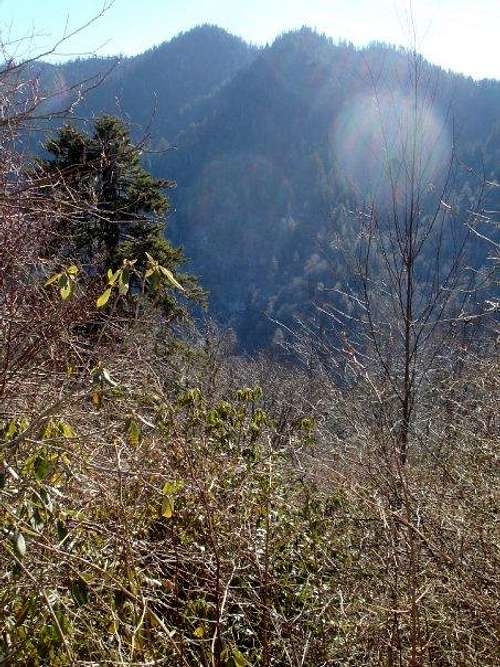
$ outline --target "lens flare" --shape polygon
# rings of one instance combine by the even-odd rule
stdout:
[[[352,188],[366,201],[371,201],[382,206],[389,205],[391,201],[405,197],[412,182],[420,188],[430,189],[438,185],[446,173],[451,156],[451,135],[437,109],[427,100],[416,100],[399,93],[386,93],[381,95],[362,95],[344,105],[332,128],[331,139],[334,161],[340,173]]]

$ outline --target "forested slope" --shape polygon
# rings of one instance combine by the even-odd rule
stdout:
[[[207,94],[203,120],[177,134],[178,152],[146,156],[160,173],[179,179],[174,236],[184,238],[211,289],[215,312],[235,325],[247,350],[277,336],[259,315],[262,307],[292,323],[286,359],[270,350],[242,355],[226,332],[194,315],[201,289],[185,269],[183,250],[164,236],[173,184],[148,172],[138,128],[107,114],[85,123],[64,109],[78,93],[67,89],[71,66],[89,79],[100,69],[96,60],[58,69],[37,64],[44,80],[32,79],[33,65],[8,60],[0,72],[0,664],[14,666],[158,665],[216,667],[396,667],[494,667],[498,666],[499,552],[498,513],[498,299],[492,296],[498,269],[496,182],[498,130],[477,126],[472,106],[495,117],[488,105],[498,93],[497,83],[478,84],[446,75],[445,82],[458,84],[456,123],[466,144],[453,156],[451,135],[442,134],[431,70],[418,56],[380,47],[360,52],[304,30],[280,39]],[[30,153],[25,139],[62,118],[67,124],[45,144],[45,157]],[[138,61],[130,59],[89,95],[88,104],[121,85]],[[395,92],[393,76],[378,79],[375,96],[366,96],[364,80],[386,61],[402,75]],[[197,37],[214,35],[246,52],[243,44],[204,28]],[[42,83],[52,82],[53,98],[44,97]]]
[[[157,176],[174,176],[178,186],[172,197],[176,210],[169,223],[169,235],[182,245],[210,295],[210,310],[224,325],[233,325],[244,348],[251,349],[268,345],[276,331],[275,319],[288,325],[311,310],[311,303],[324,302],[325,290],[335,286],[344,268],[331,244],[352,246],[357,231],[351,213],[360,202],[369,200],[382,147],[370,144],[377,132],[373,100],[380,96],[395,109],[408,94],[409,64],[406,52],[380,43],[363,49],[333,41],[306,28],[283,35],[265,49],[256,49],[216,27],[203,25],[143,54],[121,62],[92,60],[65,64],[60,74],[69,82],[111,68],[111,73],[77,109],[80,115],[118,111],[130,121],[136,137],[148,134],[152,151],[144,160]],[[440,167],[429,186],[436,187],[448,169],[451,147],[454,151],[453,193],[457,214],[463,216],[476,207],[496,208],[498,191],[482,193],[484,179],[498,180],[500,82],[486,80],[477,82],[424,63],[423,74],[432,93],[432,122],[440,127],[440,141],[429,147]],[[478,248],[474,262],[484,261],[484,252]],[[366,160],[371,150],[373,166]]]

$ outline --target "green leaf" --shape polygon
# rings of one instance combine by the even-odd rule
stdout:
[[[60,295],[63,300],[68,299],[71,295],[73,291],[73,283],[70,279],[66,273],[60,274],[58,283]]]
[[[69,533],[64,523],[60,520],[58,520],[57,523],[57,534],[59,541],[60,542],[61,542],[66,538]]]
[[[89,590],[87,582],[80,578],[80,579],[73,581],[70,586],[70,591],[73,599],[78,606],[82,606],[88,602],[89,596]]]
[[[115,284],[117,279],[121,278],[122,273],[122,269],[118,269],[114,272],[110,269],[108,269],[107,274],[108,283],[109,285],[113,285]]]
[[[27,430],[29,426],[29,423],[26,417],[23,417],[19,419],[18,426],[19,432],[21,433]]]
[[[162,266],[158,266],[160,270],[166,278],[176,287],[182,291],[185,291],[184,287],[176,280],[172,272],[166,268]]]
[[[128,426],[128,435],[130,444],[135,446],[139,444],[141,434],[141,430],[139,425],[136,420],[130,418]]]
[[[161,516],[168,519],[173,516],[174,506],[174,499],[170,496],[166,496],[163,501],[162,505]]]
[[[262,398],[263,394],[263,391],[261,387],[260,386],[256,386],[253,388],[252,395],[252,396],[254,400],[258,400]]]
[[[60,289],[60,295],[62,299],[63,300],[67,300],[72,294],[73,290],[73,286],[71,282],[67,281]]]
[[[167,481],[164,485],[162,491],[162,495],[170,495],[178,492],[183,489],[184,485],[183,481]]]
[[[35,508],[32,515],[30,519],[30,523],[32,527],[35,531],[42,531],[45,524],[44,519],[41,514],[38,508]]]
[[[5,432],[5,435],[7,439],[11,439],[18,434],[19,430],[17,421],[13,418],[9,423]]]
[[[43,489],[41,493],[44,503],[44,505],[47,510],[50,514],[52,514],[54,509],[54,505],[51,497],[49,493],[44,489]]]
[[[49,419],[45,424],[42,431],[42,439],[46,440],[50,438],[56,433],[57,429],[54,423],[53,419]]]
[[[64,437],[69,438],[75,437],[75,433],[74,430],[71,425],[66,422],[62,421],[60,421],[58,425],[59,429]]]
[[[62,274],[61,273],[57,273],[53,275],[45,282],[45,285],[46,287],[56,282],[61,278]]]
[[[47,451],[41,451],[36,458],[34,462],[34,470],[36,478],[40,481],[44,480],[49,472],[50,464],[47,455]]]
[[[107,303],[108,302],[111,295],[112,288],[108,287],[98,298],[96,302],[97,307],[100,308],[104,307]]]
[[[16,535],[14,541],[14,548],[17,554],[21,558],[25,557],[26,552],[26,543],[23,534],[19,532]]]
[[[237,648],[233,648],[231,654],[234,663],[236,667],[247,667],[249,664],[245,657],[243,655]]]

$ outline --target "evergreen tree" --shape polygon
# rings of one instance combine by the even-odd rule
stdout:
[[[70,125],[65,126],[44,145],[50,157],[41,163],[41,168],[50,178],[51,188],[56,197],[59,191],[66,201],[75,202],[67,217],[64,254],[79,261],[91,273],[109,271],[113,273],[119,270],[125,260],[136,262],[129,278],[133,294],[142,285],[148,295],[161,305],[169,315],[178,314],[179,308],[173,290],[182,290],[191,296],[200,297],[201,291],[192,277],[184,274],[173,275],[178,266],[186,260],[181,249],[173,246],[164,234],[166,217],[171,205],[163,191],[176,185],[173,181],[155,178],[141,165],[141,147],[132,143],[128,130],[122,121],[114,116],[104,115],[96,118],[92,135]],[[138,278],[149,272],[147,283]]]

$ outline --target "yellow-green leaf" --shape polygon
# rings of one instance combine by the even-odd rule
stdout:
[[[167,481],[164,485],[162,489],[162,494],[168,496],[175,493],[179,492],[184,487],[184,483],[181,481]]]
[[[108,287],[98,298],[96,302],[97,307],[100,308],[104,307],[107,303],[108,302],[111,295],[112,288]]]
[[[166,497],[165,497],[163,501],[162,506],[161,516],[168,519],[172,517],[173,516],[174,506],[174,501],[172,497],[168,496]]]
[[[62,299],[63,300],[64,300],[68,299],[71,295],[73,290],[72,287],[72,283],[68,280],[60,289],[60,295]]]
[[[236,667],[247,667],[249,663],[243,655],[237,648],[233,648],[232,651],[232,658],[234,663]]]
[[[166,278],[176,287],[182,291],[185,291],[181,284],[177,281],[172,272],[168,269],[162,266],[158,266],[160,270]]]
[[[10,439],[14,437],[19,431],[18,424],[16,420],[12,419],[8,424],[7,428],[5,432],[7,439]]]
[[[71,264],[66,270],[66,272],[70,275],[74,276],[78,274],[79,273],[79,269],[75,264]]]
[[[141,430],[139,424],[135,419],[131,418],[128,425],[128,435],[130,444],[135,446],[135,445],[139,444],[141,434]]]
[[[121,295],[125,295],[128,293],[129,289],[129,284],[127,283],[120,283],[118,288],[120,296]]]
[[[108,269],[107,276],[109,285],[113,285],[116,281],[121,275],[122,273],[122,269],[119,269],[114,272],[110,269]]]
[[[59,422],[59,427],[64,437],[69,438],[75,437],[75,433],[74,430],[71,425],[66,422],[62,421]]]
[[[56,282],[60,279],[62,274],[61,273],[57,273],[53,275],[45,282],[45,286],[48,286]]]

